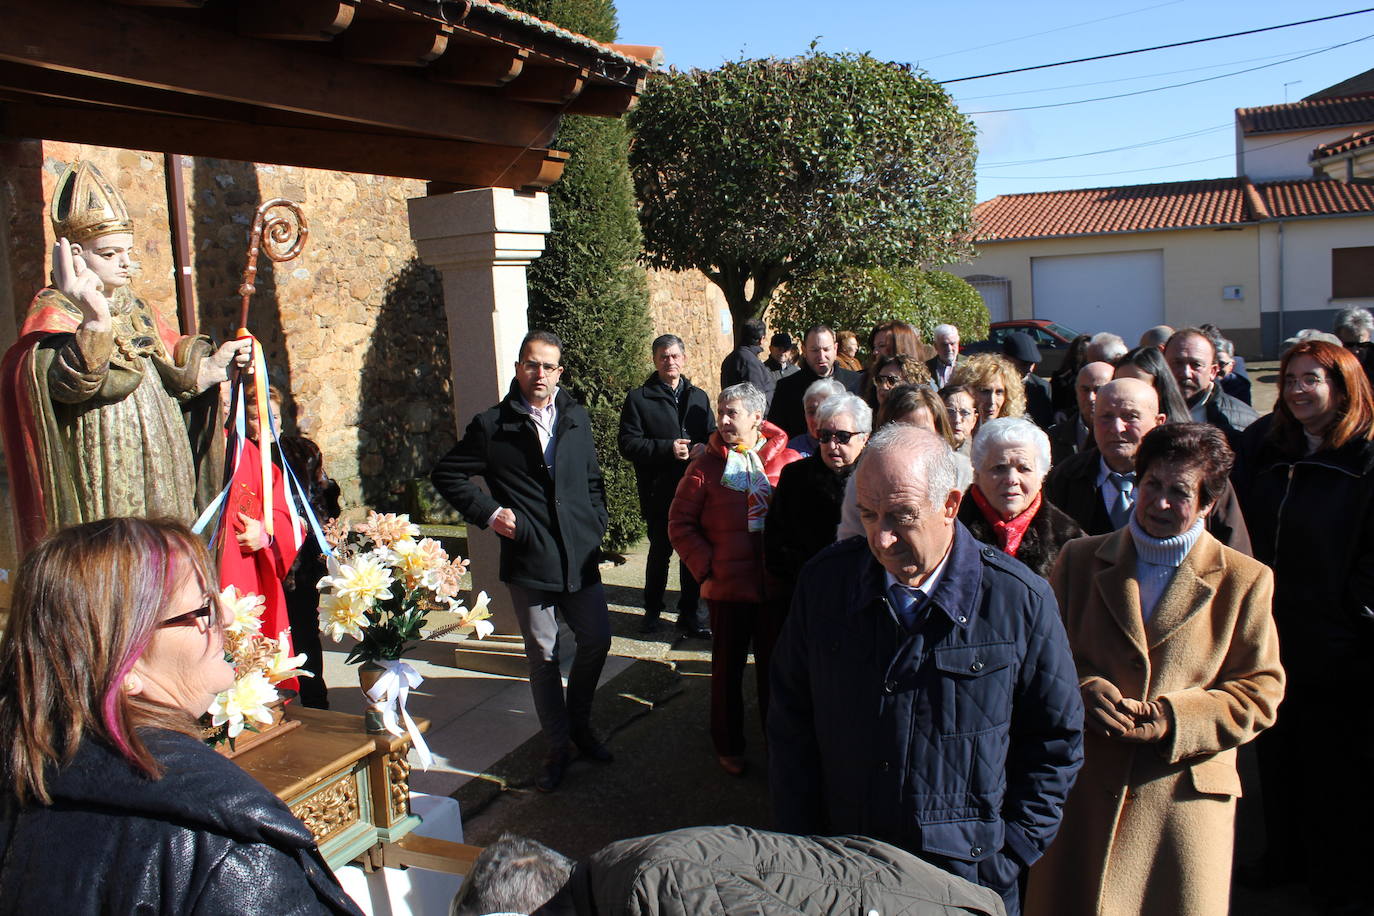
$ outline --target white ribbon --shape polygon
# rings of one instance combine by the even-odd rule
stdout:
[[[397,712],[404,724],[423,769],[427,771],[432,763],[432,754],[406,708],[409,689],[416,688],[423,682],[423,678],[413,666],[401,660],[376,660],[384,670],[372,687],[366,691],[366,695],[382,719],[384,729],[395,737],[404,735],[398,723]]]

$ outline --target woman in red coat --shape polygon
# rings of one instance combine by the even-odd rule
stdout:
[[[760,713],[766,716],[768,696],[768,664],[781,622],[767,600],[774,596],[764,564],[763,535],[768,507],[782,468],[802,456],[787,447],[786,432],[763,419],[767,401],[759,390],[747,381],[724,389],[717,400],[717,427],[704,452],[692,461],[678,487],[668,515],[671,544],[701,585],[701,595],[708,603],[713,633],[711,734],[721,767],[733,776],[744,774],[743,675],[751,643],[754,651]]]

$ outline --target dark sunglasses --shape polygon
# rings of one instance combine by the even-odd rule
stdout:
[[[157,628],[180,626],[188,626],[197,625],[198,620],[210,618],[214,612],[215,605],[213,600],[208,600],[206,604],[194,610],[169,618],[158,623]]]
[[[819,430],[818,437],[820,443],[827,444],[833,440],[845,445],[849,443],[853,437],[863,434],[857,431],[849,431],[826,429]]]

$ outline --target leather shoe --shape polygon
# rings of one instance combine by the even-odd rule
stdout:
[[[639,627],[640,634],[653,634],[659,632],[662,628],[662,623],[660,619],[656,617],[652,618],[646,616],[642,621]]]
[[[536,778],[535,783],[536,788],[542,792],[553,792],[558,788],[564,776],[569,760],[568,750],[550,752],[546,758],[540,773]]]
[[[747,767],[747,761],[742,756],[726,755],[719,755],[718,762],[722,769],[728,774],[735,777],[741,777],[745,774]]]
[[[572,741],[582,757],[596,762],[605,763],[613,762],[614,755],[599,738],[589,729],[574,733]]]
[[[684,638],[700,639],[710,641],[713,637],[713,632],[708,626],[699,626],[701,627],[678,628],[679,634]]]

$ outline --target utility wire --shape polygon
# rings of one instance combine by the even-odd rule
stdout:
[[[1261,56],[1215,63],[1207,66],[1186,68],[1103,80],[1095,80],[1077,83],[975,96],[963,96],[958,99],[961,103],[974,101],[1057,91],[1061,90],[1120,83],[1173,75],[1218,69],[1222,67],[1264,61],[1270,61],[1293,54],[1299,54],[1322,49],[1318,48],[1308,48]]]
[[[1182,2],[1182,0],[1170,0],[1166,2],[1153,5],[1091,20],[1058,27],[1039,32],[993,42],[923,58],[917,64],[922,66],[926,62],[1017,42],[1102,22],[1142,12],[1150,11]]]
[[[1144,148],[1192,138],[1234,127],[1234,122],[1229,121],[1225,123],[1184,133],[1096,151],[1035,159],[977,164],[979,169],[1011,167],[1095,156]]]
[[[1271,63],[1204,78],[1112,95],[1054,103],[1010,108],[963,112],[966,116],[1049,109],[1088,103],[1132,97],[1175,88],[1186,87],[1270,68],[1365,41],[1374,38],[1374,33],[1359,38]]]
[[[1370,12],[1374,12],[1374,7],[1327,16],[1214,36],[1171,43],[1126,51],[1116,52],[1046,64],[1010,69],[937,82],[944,85],[999,76],[1033,71],[1074,64],[1108,59],[1142,53],[1191,45],[1267,32],[1338,19]]]
[[[1045,181],[1110,176],[1155,171],[1159,171],[1223,159],[1234,159],[1234,152],[1220,155],[1166,165],[1106,172],[1051,176],[988,176],[993,180],[1038,180]],[[1322,132],[1315,129],[1295,137],[1244,150],[1248,154],[1304,140],[1310,141],[1311,137]]]

